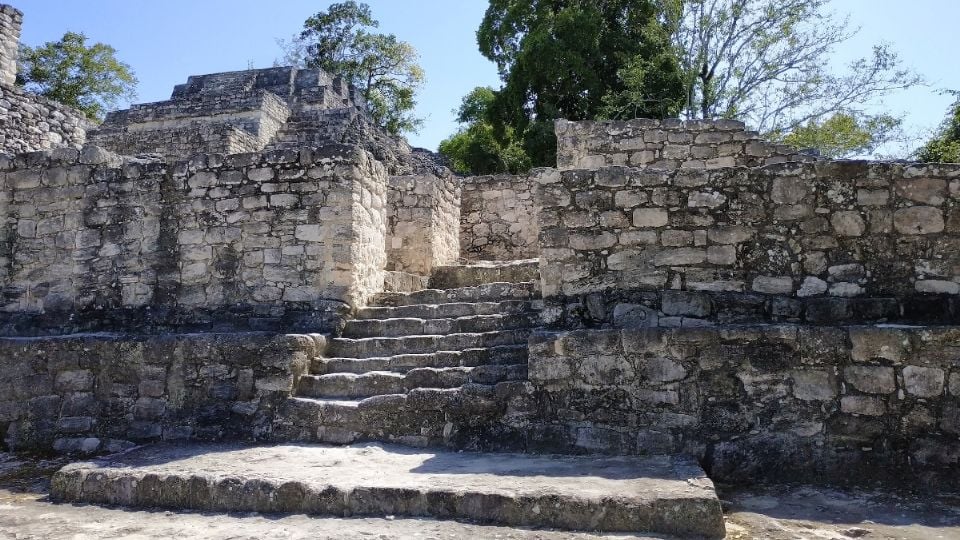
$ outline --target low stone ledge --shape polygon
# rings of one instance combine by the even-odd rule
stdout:
[[[289,398],[313,358],[322,354],[326,346],[325,336],[264,333],[239,333],[231,334],[178,334],[162,336],[87,334],[41,338],[0,338],[0,423],[4,444],[14,450],[55,451],[65,453],[89,453],[120,450],[142,442],[161,440],[258,440],[269,438],[277,408]]]
[[[585,452],[620,453],[661,453],[688,452],[700,456],[715,479],[738,482],[764,478],[830,481],[874,479],[890,476],[955,485],[960,469],[960,391],[960,360],[960,327],[863,326],[817,327],[790,325],[761,325],[706,328],[595,330],[535,334],[530,341],[529,377],[533,388],[521,415],[514,412],[508,422],[530,434],[527,445],[543,447],[544,442]]]

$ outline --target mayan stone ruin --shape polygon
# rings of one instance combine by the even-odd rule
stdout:
[[[557,123],[558,165],[518,176],[457,177],[432,155],[386,133],[372,122],[361,97],[336,74],[284,67],[195,76],[174,88],[170,100],[112,112],[96,127],[77,112],[13,87],[21,14],[5,4],[0,15],[0,437],[10,451],[52,452],[84,458],[54,475],[51,496],[58,501],[218,512],[282,512],[340,516],[401,516],[472,520],[505,525],[722,538],[725,520],[713,483],[873,481],[956,489],[960,475],[960,165],[828,160],[764,141],[737,121],[643,120]]]

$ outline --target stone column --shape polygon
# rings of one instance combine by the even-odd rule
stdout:
[[[18,52],[23,13],[9,5],[0,4],[0,85],[13,85],[16,77]]]

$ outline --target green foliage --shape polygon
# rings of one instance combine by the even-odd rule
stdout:
[[[461,106],[456,112],[458,121],[465,125],[455,134],[440,143],[439,151],[451,161],[452,167],[457,173],[475,175],[505,173],[517,174],[527,171],[530,167],[530,161],[525,151],[513,135],[513,128],[505,127],[503,132],[498,135],[489,118],[491,106],[495,100],[495,92],[489,87],[479,87],[463,98]]]
[[[917,158],[922,161],[927,162],[960,163],[960,97],[951,107],[946,118],[934,137],[917,151]]]
[[[836,47],[856,34],[846,18],[839,19],[829,9],[831,0],[665,0],[670,7],[667,13],[675,28],[673,39],[682,66],[686,100],[683,114],[688,118],[740,118],[764,134],[786,133],[837,114],[863,115],[866,108],[892,92],[921,84],[922,78],[902,66],[896,54],[885,43],[874,46],[871,54],[855,60],[841,74],[831,72],[829,59]]]
[[[306,20],[301,34],[291,42],[284,45],[286,49],[285,60],[291,63],[322,69],[334,75],[345,77],[363,96],[375,121],[391,133],[416,132],[422,124],[422,119],[412,114],[416,104],[415,95],[426,79],[420,66],[418,53],[412,45],[399,39],[394,35],[373,32],[379,26],[368,5],[350,0],[345,2],[332,4],[326,11],[319,12]]]
[[[489,110],[497,137],[503,139],[506,127],[511,127],[535,166],[555,165],[556,144],[552,124],[555,119],[583,120],[596,118],[612,108],[629,109],[636,115],[659,116],[670,113],[682,92],[677,65],[670,61],[669,29],[663,22],[659,3],[654,0],[491,0],[477,35],[481,53],[497,64],[504,85]]]
[[[772,138],[799,148],[812,148],[818,150],[822,156],[833,159],[844,158],[871,153],[881,144],[888,139],[888,135],[901,126],[901,120],[888,115],[868,116],[845,112],[839,112],[822,121],[812,120],[783,136],[771,134]]]
[[[115,107],[122,100],[128,101],[134,99],[137,80],[130,67],[116,58],[116,49],[103,43],[87,44],[85,35],[68,31],[60,41],[46,43],[38,47],[21,46],[17,82],[28,90],[82,111],[92,120],[100,120],[106,111]]]

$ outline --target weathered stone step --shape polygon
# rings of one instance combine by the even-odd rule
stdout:
[[[485,315],[503,315],[525,313],[542,309],[542,300],[528,301],[476,302],[462,302],[431,304],[416,304],[393,307],[367,307],[357,310],[357,319],[381,319],[404,318],[432,319],[455,318]]]
[[[50,498],[59,502],[119,505],[128,507],[221,512],[297,513],[348,517],[373,516],[431,517],[507,525],[612,532],[639,532],[717,538],[724,536],[722,509],[713,485],[693,459],[682,457],[612,457],[466,453],[418,450],[388,445],[363,445],[344,447],[289,445],[251,447],[240,444],[157,444],[107,459],[67,465],[53,476]]]
[[[366,358],[414,354],[432,353],[440,351],[460,351],[468,349],[484,348],[525,343],[532,331],[530,328],[480,333],[459,333],[444,335],[419,335],[396,337],[358,338],[336,338],[331,341],[327,356],[349,358]]]
[[[527,260],[505,261],[480,261],[470,264],[441,266],[434,268],[430,280],[430,287],[436,289],[446,289],[475,286],[483,284],[502,282],[534,282],[540,280],[539,267],[539,259],[529,259]]]
[[[526,364],[470,367],[433,368],[416,368],[403,373],[384,371],[376,371],[359,374],[351,373],[334,373],[322,375],[308,375],[301,378],[298,395],[302,397],[359,399],[388,394],[402,394],[417,388],[454,388],[470,383],[484,384],[488,385],[510,380],[522,380],[526,378]]]
[[[455,318],[435,319],[405,318],[352,320],[347,322],[342,334],[345,337],[355,338],[372,337],[394,337],[412,335],[438,335],[458,333],[474,333],[523,328],[529,328],[539,325],[539,315],[534,312],[524,314],[498,315],[484,315]]]
[[[363,373],[371,371],[384,371],[405,372],[411,369],[427,367],[441,368],[448,367],[472,367],[484,365],[498,365],[523,364],[527,362],[528,348],[526,344],[469,349],[461,351],[444,351],[429,353],[367,358],[313,358],[311,369],[313,374],[346,373]]]
[[[400,306],[416,304],[433,304],[475,302],[486,302],[512,300],[533,300],[539,298],[539,290],[536,282],[525,282],[523,283],[492,283],[476,286],[441,290],[437,289],[428,289],[411,293],[382,293],[375,296],[371,304],[377,306]]]

